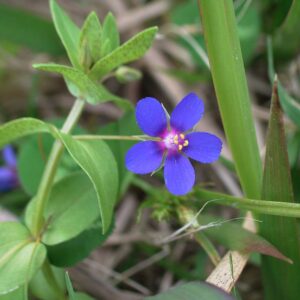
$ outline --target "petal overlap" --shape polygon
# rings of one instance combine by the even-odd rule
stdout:
[[[159,146],[158,142],[150,141],[144,141],[136,144],[129,149],[126,155],[125,161],[127,169],[135,173],[140,174],[145,174],[150,173],[154,171],[159,168],[162,162],[163,158],[163,152]]]
[[[137,103],[136,110],[136,119],[139,126],[141,130],[145,133],[150,136],[159,136],[162,132],[166,130],[167,126],[167,117],[165,112],[160,102],[154,98],[148,97],[141,100]]]
[[[219,158],[222,148],[222,141],[216,136],[212,134],[204,132],[194,132],[187,135],[186,136],[189,143],[187,147],[183,149],[183,152],[189,157],[193,159],[202,163],[211,163],[215,161]]]
[[[170,121],[171,127],[177,130],[177,131],[184,132],[193,128],[199,121],[202,117],[204,112],[204,103],[195,93],[191,93],[184,97],[182,101],[177,104],[170,117]]]
[[[182,155],[171,155],[167,156],[165,163],[164,171],[164,175],[165,183],[168,189],[172,194],[177,195],[183,195],[189,192],[192,188],[194,184],[195,180],[195,172],[193,167],[189,159]]]

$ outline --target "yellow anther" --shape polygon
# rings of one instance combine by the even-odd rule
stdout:
[[[178,145],[177,144],[179,143],[178,140],[174,140],[174,144]]]
[[[175,140],[173,141],[177,140],[178,142],[178,135],[176,134],[173,139]]]
[[[185,140],[183,144],[184,147],[188,146],[189,143],[188,140]]]
[[[178,149],[180,152],[183,148],[183,145],[179,144],[181,145],[178,145]]]
[[[184,134],[180,134],[180,138],[183,140],[185,137],[185,135]]]

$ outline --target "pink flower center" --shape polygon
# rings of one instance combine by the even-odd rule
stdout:
[[[189,142],[188,141],[183,133],[178,133],[174,131],[169,131],[171,132],[166,132],[162,137],[162,144],[163,148],[169,150],[179,152],[177,151],[182,151],[183,148],[187,146],[188,146]]]

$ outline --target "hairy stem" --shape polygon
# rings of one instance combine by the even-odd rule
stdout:
[[[38,237],[44,222],[43,214],[53,183],[56,171],[61,157],[64,149],[63,144],[58,140],[56,140],[53,146],[51,151],[37,192],[36,199],[37,199],[36,210],[33,221],[33,234]],[[71,132],[77,121],[83,109],[84,105],[84,101],[81,99],[77,99],[74,104],[61,130],[62,132],[67,133]]]
[[[73,137],[76,139],[81,140],[119,140],[138,141],[143,141],[147,140],[154,141],[162,141],[162,139],[161,138],[157,138],[144,135],[125,136],[115,135],[78,135]]]

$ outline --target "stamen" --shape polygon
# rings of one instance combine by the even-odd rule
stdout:
[[[174,144],[178,145],[179,141],[178,140],[178,135],[176,134],[173,139]]]
[[[185,140],[183,144],[184,147],[188,146],[189,143],[188,140]]]
[[[180,152],[183,148],[183,145],[179,144],[181,145],[178,145],[178,149]]]
[[[181,133],[180,136],[181,139],[183,140],[185,137],[185,135]]]

